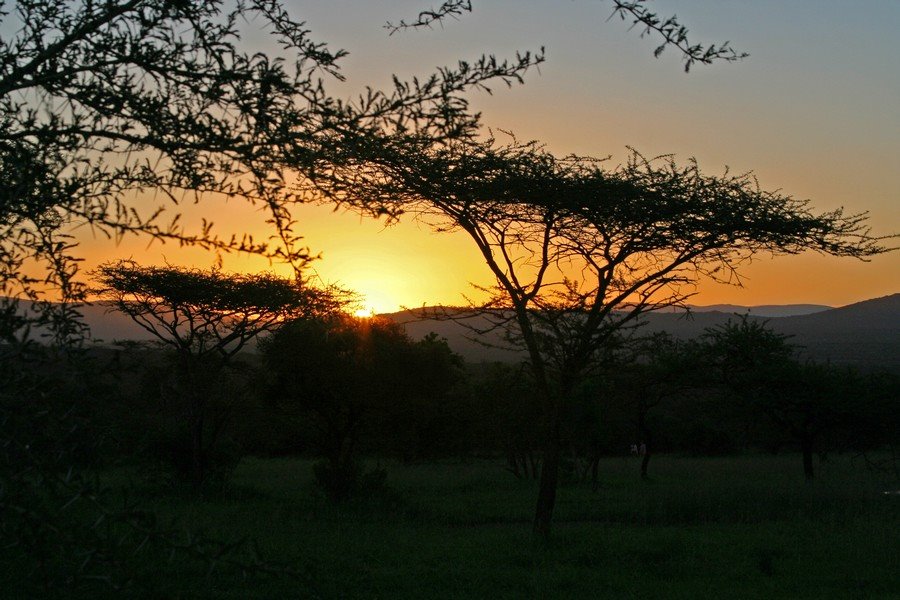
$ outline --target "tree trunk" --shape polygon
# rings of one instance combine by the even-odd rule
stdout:
[[[559,482],[559,465],[562,452],[562,409],[559,397],[551,397],[548,415],[547,442],[544,451],[544,460],[541,466],[541,478],[538,487],[538,498],[534,513],[534,534],[537,541],[545,544],[550,538],[550,523],[553,519],[553,508],[556,504],[556,489]]]
[[[554,410],[553,418],[542,463],[538,496],[533,527],[533,531],[537,539],[542,542],[546,542],[549,538],[551,520],[555,503],[559,472],[561,449],[559,410]]]
[[[813,458],[813,442],[811,436],[805,436],[801,438],[801,446],[803,457],[803,465],[805,478],[811,481],[814,477]]]
[[[188,475],[194,492],[199,493],[205,478],[204,443],[203,437],[205,424],[204,420],[206,393],[202,378],[202,367],[195,356],[185,352],[180,359],[179,385],[181,386],[181,393],[186,395],[188,400],[188,431],[190,446],[190,471]]]
[[[202,410],[198,410],[198,414],[194,414],[191,430],[191,458],[192,462],[191,481],[193,487],[195,491],[199,491],[203,483],[205,475],[204,471],[203,448],[203,433],[204,423]]]
[[[648,468],[652,452],[652,436],[646,422],[646,416],[647,408],[643,403],[639,406],[638,421],[638,428],[640,440],[640,446],[642,457],[640,470],[642,480],[648,480]]]
[[[528,451],[527,455],[529,462],[531,470],[530,477],[532,479],[537,479],[538,477],[540,461],[538,457],[536,456],[534,451]]]

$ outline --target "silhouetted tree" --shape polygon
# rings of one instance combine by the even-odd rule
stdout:
[[[341,301],[329,291],[302,287],[293,281],[268,274],[245,275],[174,267],[143,267],[129,260],[101,265],[95,273],[99,296],[113,308],[127,315],[136,323],[176,353],[178,390],[187,405],[186,420],[189,432],[191,465],[190,478],[198,489],[206,477],[205,458],[215,439],[204,440],[210,395],[224,367],[249,342],[262,333],[273,331],[288,319],[303,315],[320,315],[336,309]]]
[[[642,448],[640,473],[643,479],[647,479],[650,460],[656,450],[656,433],[651,425],[652,415],[661,405],[699,386],[702,378],[700,371],[704,369],[699,346],[695,342],[679,340],[666,333],[657,333],[637,341],[634,357],[628,364],[617,366],[611,376],[618,393],[626,396],[633,411],[638,441]]]
[[[432,337],[414,343],[395,322],[378,317],[360,319],[337,313],[327,318],[306,318],[293,321],[261,344],[266,367],[273,378],[272,396],[287,414],[295,413],[301,423],[308,423],[316,430],[314,440],[326,462],[317,466],[316,477],[331,499],[342,500],[369,484],[377,474],[364,475],[359,464],[359,448],[363,434],[377,424],[401,445],[400,454],[408,459],[425,452],[425,431],[415,432],[416,427],[428,428],[428,418],[434,418],[458,376],[458,361],[445,344]],[[425,399],[431,400],[430,415],[415,415]]]
[[[479,118],[469,112],[464,92],[493,80],[513,82],[543,57],[525,53],[508,63],[487,55],[409,82],[396,79],[388,91],[367,90],[356,99],[343,100],[328,93],[326,82],[343,79],[338,63],[347,52],[322,45],[278,0],[227,0],[223,2],[172,2],[161,0],[74,1],[20,0],[0,10],[0,22],[7,33],[0,42],[0,250],[0,297],[41,297],[41,290],[53,289],[66,308],[83,300],[84,285],[77,277],[79,263],[72,227],[86,224],[101,235],[118,238],[134,232],[218,251],[250,251],[301,267],[312,257],[293,228],[288,179],[314,171],[323,157],[320,146],[338,131],[365,138],[371,133],[414,129],[435,139],[470,134]],[[272,237],[261,241],[239,232],[231,237],[214,234],[210,217],[195,232],[185,229],[172,209],[206,198],[242,199],[267,210]],[[243,44],[242,33],[258,28],[282,49],[276,57]],[[46,303],[43,310],[59,310],[61,305]]]
[[[735,282],[739,266],[756,253],[789,254],[812,250],[837,256],[864,257],[886,251],[878,239],[869,235],[864,215],[845,215],[840,210],[814,215],[805,201],[760,189],[752,175],[705,176],[694,161],[679,167],[670,156],[649,160],[634,152],[625,165],[608,171],[595,161],[573,157],[559,159],[534,143],[499,146],[492,141],[411,148],[408,140],[386,141],[372,151],[373,159],[361,164],[349,155],[330,175],[315,182],[329,200],[378,214],[412,213],[438,230],[460,230],[469,235],[496,281],[488,301],[478,308],[498,317],[497,326],[513,324],[521,347],[526,348],[535,386],[545,401],[546,443],[534,528],[539,537],[548,535],[558,480],[563,407],[586,375],[610,355],[610,348],[643,312],[685,304],[700,277]]]
[[[771,330],[765,321],[753,320],[744,315],[739,321],[708,329],[704,335],[706,344],[721,372],[729,394],[733,394],[767,417],[771,422],[797,442],[801,450],[804,475],[808,480],[814,477],[813,454],[823,449],[819,445],[821,437],[828,432],[834,432],[854,409],[853,397],[863,393],[863,381],[850,371],[828,365],[800,362],[795,355],[796,349],[788,341],[788,337]]]

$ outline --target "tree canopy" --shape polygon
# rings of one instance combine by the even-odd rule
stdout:
[[[705,175],[694,160],[682,166],[669,156],[648,159],[633,150],[626,164],[610,169],[600,161],[573,156],[558,158],[536,143],[499,145],[493,140],[434,144],[427,141],[417,146],[406,137],[395,136],[361,153],[337,155],[332,171],[314,181],[306,193],[366,212],[397,219],[405,212],[432,225],[437,231],[465,231],[478,249],[495,281],[486,301],[473,307],[495,317],[498,326],[513,325],[515,336],[528,354],[530,366],[545,402],[549,440],[534,530],[542,536],[548,534],[557,480],[561,409],[593,364],[605,358],[618,333],[645,312],[672,306],[684,306],[702,277],[739,284],[739,267],[758,253],[789,254],[810,250],[836,256],[864,258],[887,251],[883,238],[871,236],[864,214],[845,214],[842,210],[814,213],[807,202],[778,192],[761,189],[752,174]]]
[[[370,132],[414,130],[437,139],[470,133],[479,119],[469,112],[464,92],[493,80],[512,82],[543,58],[526,52],[510,62],[484,56],[411,81],[396,80],[388,91],[368,89],[356,98],[342,99],[328,93],[327,81],[342,79],[338,62],[347,53],[324,45],[277,0],[232,0],[194,3],[157,0],[121,0],[113,2],[58,2],[47,0],[22,0],[0,10],[0,24],[6,33],[0,43],[0,297],[39,296],[41,288],[55,290],[62,300],[80,301],[85,284],[76,277],[80,263],[71,227],[85,225],[110,238],[136,233],[219,251],[249,251],[302,268],[313,256],[294,229],[286,180],[301,171],[314,169],[319,159],[318,138],[342,131],[365,137]],[[179,206],[213,196],[249,201],[267,212],[272,238],[259,240],[245,234],[218,236],[209,217],[194,231],[179,221]],[[248,29],[259,28],[282,49],[273,57],[241,41]]]
[[[338,309],[343,303],[335,291],[304,287],[294,281],[270,274],[227,274],[217,269],[205,270],[174,267],[143,267],[130,260],[104,264],[97,269],[95,278],[100,286],[97,291],[100,297],[158,339],[179,351],[198,356],[214,354],[224,357],[232,356],[241,350],[245,344],[260,333],[272,330],[293,317],[324,315]]]
[[[846,214],[841,210],[815,214],[807,201],[760,188],[752,174],[706,175],[694,160],[680,166],[671,155],[649,159],[633,150],[626,164],[607,169],[602,161],[573,157],[558,158],[535,143],[500,145],[491,140],[409,148],[409,140],[389,140],[370,151],[368,162],[348,156],[306,193],[323,195],[329,201],[397,219],[405,213],[430,223],[436,230],[461,230],[470,235],[497,281],[496,294],[485,306],[504,308],[532,307],[546,311],[563,310],[591,316],[595,327],[608,318],[620,323],[635,318],[641,311],[684,303],[701,277],[739,284],[739,267],[757,253],[790,254],[810,250],[837,256],[865,258],[885,251],[884,239],[871,236],[864,214]]]

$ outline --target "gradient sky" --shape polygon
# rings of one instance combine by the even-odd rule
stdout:
[[[659,60],[652,57],[657,38],[644,38],[617,19],[607,22],[611,3],[600,0],[474,0],[474,12],[429,31],[409,31],[389,37],[382,24],[410,17],[439,2],[369,0],[285,1],[297,18],[306,21],[315,38],[351,52],[342,64],[349,81],[331,86],[332,93],[347,97],[367,85],[388,88],[391,76],[427,75],[437,67],[490,52],[502,57],[546,46],[547,61],[520,86],[495,88],[494,94],[472,93],[472,107],[482,112],[485,125],[514,131],[520,139],[541,139],[554,153],[610,156],[616,165],[630,145],[646,155],[673,153],[682,159],[696,156],[705,172],[754,171],[763,187],[808,199],[819,210],[869,211],[874,234],[900,233],[900,69],[896,49],[900,27],[900,1],[766,0],[658,0],[651,7],[664,16],[676,13],[698,43],[730,41],[737,50],[751,53],[745,61],[697,67],[685,75],[678,55],[669,48]],[[488,273],[465,235],[434,234],[411,221],[390,227],[349,214],[309,206],[298,212],[300,230],[312,250],[323,254],[312,268],[324,281],[340,283],[365,295],[364,303],[379,312],[436,303],[461,304],[470,282],[489,283]],[[702,282],[695,304],[745,304],[817,303],[837,306],[900,291],[900,251],[865,262],[811,255],[771,258],[763,255],[742,271],[746,278],[744,288]],[[118,245],[85,237],[86,268],[105,258],[132,257],[146,263],[171,262],[210,266],[214,258],[201,252],[131,240]],[[212,208],[218,227],[265,231],[245,207]],[[225,257],[227,270],[271,268],[255,259]]]

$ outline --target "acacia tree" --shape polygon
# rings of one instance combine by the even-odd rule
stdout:
[[[363,475],[358,459],[359,445],[367,430],[380,429],[389,435],[393,446],[406,458],[416,457],[436,441],[427,419],[436,419],[435,408],[448,397],[459,376],[459,360],[444,342],[431,335],[418,342],[411,340],[400,325],[386,318],[355,318],[344,313],[335,313],[325,318],[300,318],[290,322],[261,344],[263,358],[272,380],[269,395],[274,398],[286,415],[301,415],[301,425],[314,429],[313,442],[326,461],[315,466],[316,481],[333,500],[340,500],[381,480],[383,470]]]
[[[77,323],[79,302],[85,297],[73,228],[81,224],[112,238],[135,233],[221,251],[248,250],[301,266],[311,255],[294,231],[290,197],[282,183],[294,174],[283,169],[285,163],[312,175],[325,157],[319,143],[346,135],[365,140],[370,132],[412,132],[437,140],[473,134],[479,118],[469,112],[465,92],[493,81],[514,82],[544,57],[526,53],[507,63],[486,55],[411,81],[399,81],[389,91],[365,90],[358,98],[343,100],[327,92],[327,81],[341,78],[339,63],[345,51],[331,50],[315,40],[301,22],[291,18],[279,0],[224,0],[220,2],[173,2],[166,0],[130,0],[90,1],[18,0],[0,5],[0,239],[0,334],[5,342],[21,342],[32,319],[22,315],[17,298],[45,299],[55,294],[62,304],[38,303],[43,318],[52,324],[58,344],[76,344],[86,333]],[[267,210],[273,226],[273,239],[255,240],[248,236],[218,237],[207,220],[195,231],[184,230],[177,217],[178,206],[209,196],[244,199]],[[717,52],[686,43],[685,31],[674,19],[661,20],[642,6],[644,0],[614,1],[642,25],[693,56],[719,58]],[[257,26],[282,48],[283,60],[242,45],[241,29]],[[413,25],[419,26],[472,7],[469,2],[449,0],[431,14],[423,13]],[[53,510],[35,514],[29,505],[14,506],[34,522],[52,522]],[[28,469],[11,460],[16,481],[34,485]],[[24,447],[3,433],[4,453]],[[2,418],[13,410],[4,403]],[[56,457],[54,465],[69,459]]]
[[[327,81],[343,79],[338,65],[346,51],[326,48],[276,0],[228,0],[221,2],[172,2],[161,0],[120,0],[108,2],[59,2],[47,0],[21,0],[0,8],[0,25],[11,34],[0,41],[0,296],[41,298],[41,290],[54,289],[65,303],[79,303],[86,289],[77,276],[79,263],[72,227],[85,224],[109,238],[136,233],[219,251],[251,251],[301,268],[311,256],[295,231],[285,179],[312,167],[319,158],[318,138],[342,131],[365,137],[371,132],[414,130],[436,139],[470,134],[479,119],[469,112],[464,92],[493,80],[513,82],[543,57],[525,53],[508,62],[485,56],[409,82],[397,79],[388,91],[367,90],[356,99],[342,100],[327,93]],[[271,239],[257,240],[248,235],[218,236],[207,219],[197,231],[184,229],[177,216],[179,205],[213,197],[245,200],[266,210],[272,227]],[[259,27],[281,47],[281,56],[272,56],[247,48],[240,38],[251,27]]]
[[[813,215],[806,202],[760,189],[752,175],[705,176],[693,161],[682,168],[670,156],[649,160],[634,151],[625,165],[608,171],[595,161],[575,157],[557,158],[535,143],[498,146],[492,141],[439,142],[408,135],[362,140],[351,135],[334,138],[328,166],[306,183],[307,198],[319,197],[391,219],[408,212],[430,223],[438,230],[462,230],[472,238],[496,282],[489,300],[476,308],[498,316],[497,326],[513,325],[520,345],[527,350],[530,367],[544,404],[545,450],[533,529],[540,539],[549,535],[560,467],[562,410],[586,375],[609,355],[610,343],[644,312],[685,304],[701,276],[739,284],[737,268],[756,253],[789,254],[811,249],[838,256],[866,257],[886,250],[865,226],[865,215],[844,215],[841,210]],[[686,43],[685,30],[673,20],[662,22],[639,2],[615,2],[614,14],[634,16],[635,23],[664,36],[656,54],[671,45],[681,50],[688,69],[695,62],[740,58],[710,50],[706,60],[694,60],[699,46]],[[468,10],[469,2],[447,2],[436,12],[419,15],[424,26],[444,16],[442,10]]]
[[[216,437],[204,441],[211,394],[218,376],[231,359],[258,335],[275,330],[291,317],[324,315],[338,309],[342,301],[332,290],[299,287],[296,282],[268,274],[243,275],[174,267],[143,267],[130,260],[104,264],[97,269],[95,277],[100,287],[98,294],[113,308],[127,315],[137,324],[176,352],[179,392],[187,403],[186,420],[190,438],[191,482],[198,488],[206,477],[205,458]]]
[[[808,481],[815,477],[813,454],[819,450],[822,436],[837,429],[840,423],[852,422],[855,407],[850,399],[866,393],[864,381],[851,371],[827,365],[800,362],[796,355],[796,348],[788,342],[788,336],[774,332],[764,321],[752,320],[744,315],[740,320],[705,330],[704,343],[711,359],[710,363],[716,366],[726,390],[756,412],[761,414],[797,443],[801,451],[804,476]]]
[[[469,235],[497,283],[486,291],[490,299],[476,308],[502,315],[497,324],[512,323],[522,347],[527,350],[529,365],[544,403],[546,439],[534,528],[539,537],[548,536],[559,474],[562,409],[585,376],[609,354],[610,344],[643,313],[671,306],[683,306],[701,277],[739,284],[738,268],[757,253],[790,254],[813,250],[830,255],[862,258],[886,251],[879,238],[871,237],[863,214],[846,215],[840,210],[815,215],[806,201],[760,189],[752,175],[706,176],[694,161],[679,167],[670,156],[649,160],[634,152],[623,166],[605,170],[602,163],[574,157],[559,159],[535,144],[496,145],[493,141],[424,147],[408,152],[409,141],[393,144],[386,140],[364,165],[349,159],[318,183],[318,192],[349,206],[391,214],[412,213],[440,230],[460,230]]]
[[[648,479],[649,462],[656,451],[656,431],[652,424],[652,413],[657,412],[660,407],[690,389],[697,389],[702,367],[701,347],[695,342],[679,340],[666,333],[659,332],[638,340],[634,354],[626,365],[615,365],[611,378],[619,393],[624,395],[634,412],[634,421],[638,438],[643,447],[640,469],[641,479]]]

